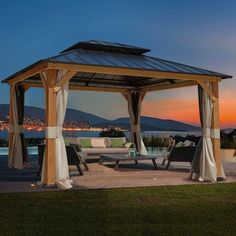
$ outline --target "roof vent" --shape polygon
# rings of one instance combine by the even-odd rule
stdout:
[[[59,53],[63,53],[71,51],[77,49],[81,49],[92,50],[110,52],[127,54],[140,55],[151,51],[152,50],[133,46],[118,43],[104,42],[106,41],[89,40],[91,41],[80,42],[66,49]]]

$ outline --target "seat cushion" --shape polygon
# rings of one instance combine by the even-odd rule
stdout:
[[[113,154],[116,153],[128,153],[128,149],[126,148],[82,148],[82,151],[87,153],[88,155],[91,154],[89,155],[93,154],[97,154],[99,155],[105,153],[103,154],[107,153],[111,153]]]

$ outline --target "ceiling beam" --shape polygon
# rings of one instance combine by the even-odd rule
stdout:
[[[186,87],[191,86],[197,85],[197,82],[193,81],[184,81],[186,82],[181,82],[169,84],[166,84],[154,86],[150,86],[140,87],[140,89],[144,90],[142,91],[151,92],[161,90],[171,89],[178,88]]]
[[[104,87],[88,86],[73,85],[69,85],[69,90],[76,90],[93,91],[110,92],[126,92],[130,90],[131,89],[123,88],[114,88]],[[20,83],[24,86],[27,86],[27,88],[33,87],[34,88],[43,88],[43,84],[41,83],[35,83],[24,82]]]
[[[114,88],[104,87],[88,86],[80,86],[70,85],[69,88],[71,90],[76,90],[91,91],[109,92],[117,92],[122,93],[120,92],[125,92],[129,91],[129,89],[121,88]]]
[[[199,81],[203,81],[220,82],[221,78],[219,77],[207,75],[188,74],[184,73],[166,72],[162,71],[146,70],[137,69],[123,68],[114,67],[102,66],[86,65],[72,64],[53,62],[48,62],[48,68],[53,69],[61,69],[80,72],[97,73],[107,74],[118,75],[132,76],[141,77],[152,77],[159,78],[164,79],[162,78],[174,79]]]

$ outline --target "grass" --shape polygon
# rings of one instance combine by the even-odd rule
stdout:
[[[54,192],[0,194],[0,235],[92,235],[133,235],[137,236],[142,235],[216,235],[224,236],[229,235],[236,235],[236,183],[232,184],[222,184],[173,186],[155,187],[114,189],[110,190],[89,190]]]

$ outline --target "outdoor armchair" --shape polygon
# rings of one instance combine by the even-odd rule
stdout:
[[[187,146],[185,147],[174,147],[167,155],[164,159],[162,163],[162,165],[163,167],[165,163],[167,160],[167,164],[165,168],[166,169],[168,169],[170,165],[171,162],[189,162],[191,163],[193,159],[194,154],[196,149],[196,146]]]
[[[75,146],[73,145],[67,145],[66,148],[67,155],[68,165],[76,165],[77,168],[80,175],[83,175],[83,172],[80,166],[80,164],[83,164],[85,168],[86,171],[89,171],[89,169],[86,162],[87,156],[87,154],[83,152],[77,151]],[[38,172],[38,175],[41,175],[43,161],[45,146],[45,144],[42,144],[38,145],[38,157],[39,157],[38,161],[40,168]]]
[[[76,165],[78,170],[81,176],[82,174],[83,176],[83,172],[80,166],[80,164],[83,164],[85,168],[86,171],[89,171],[89,169],[86,162],[87,156],[88,155],[84,152],[78,151],[76,150],[76,146],[72,145],[68,145],[67,147],[66,145],[66,149],[68,160],[68,165]]]

